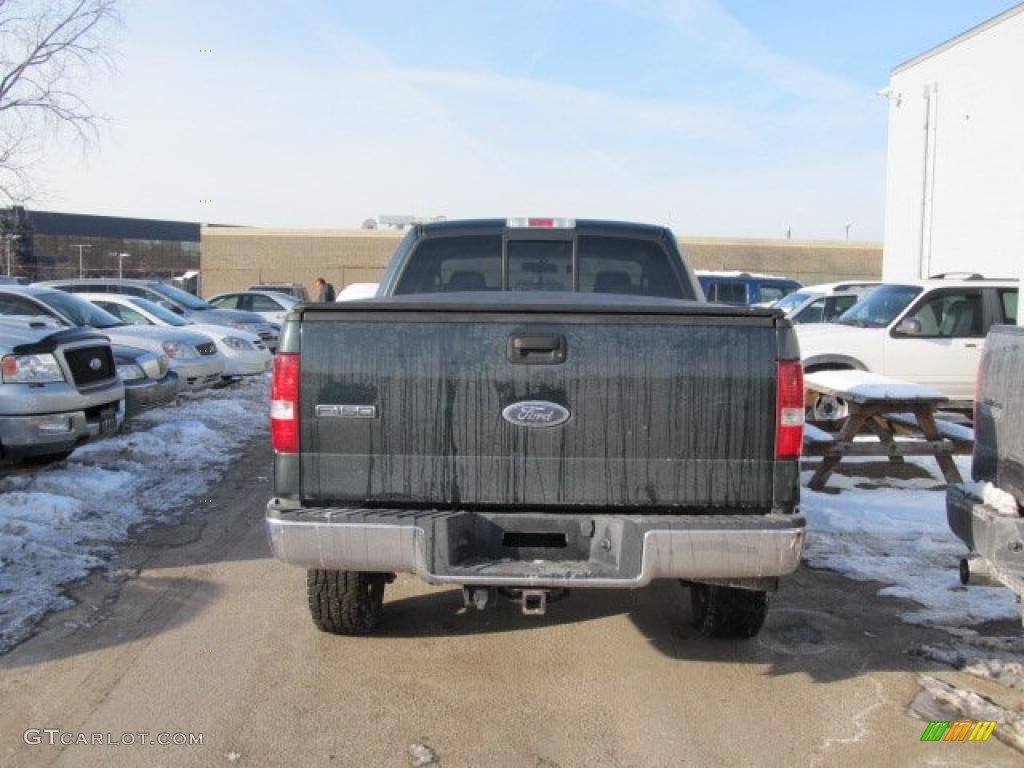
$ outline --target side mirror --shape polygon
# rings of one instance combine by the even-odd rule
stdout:
[[[918,336],[922,335],[923,329],[920,321],[915,318],[907,318],[900,322],[895,329],[898,334],[908,336]]]

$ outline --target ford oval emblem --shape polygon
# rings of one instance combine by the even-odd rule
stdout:
[[[103,364],[101,358],[92,358],[89,362],[89,368],[94,371],[100,370]]]
[[[558,426],[566,422],[570,417],[569,410],[558,404],[547,401],[521,401],[510,405],[503,409],[502,416],[505,420],[514,425],[529,428],[542,428]]]

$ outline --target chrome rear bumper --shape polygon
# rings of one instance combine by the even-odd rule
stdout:
[[[268,504],[266,521],[272,550],[277,559],[311,569],[413,573],[429,583],[490,586],[628,588],[642,587],[655,579],[720,580],[767,579],[790,574],[798,567],[805,534],[805,518],[794,514],[694,515],[616,515],[415,511],[338,508],[295,508],[275,499]]]
[[[947,518],[951,529],[965,544],[968,548],[986,561],[992,574],[1019,595],[1024,596],[1024,517],[1005,514],[991,507],[972,495],[964,486],[955,484],[947,486]]]

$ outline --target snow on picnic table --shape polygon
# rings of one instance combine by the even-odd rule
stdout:
[[[801,488],[801,507],[809,522],[804,558],[810,566],[833,570],[856,580],[881,582],[887,585],[877,594],[905,598],[920,605],[900,616],[905,622],[950,627],[962,627],[994,620],[1020,620],[1020,610],[1014,591],[1001,586],[961,586],[957,565],[968,549],[949,529],[941,479],[887,480],[889,487],[865,490],[855,486],[864,479],[834,474],[830,482],[840,493],[823,493]],[[970,457],[956,457],[962,473],[968,475]],[[914,463],[930,471],[935,471],[930,461],[914,459]],[[804,472],[805,482],[812,473]]]
[[[854,370],[835,370],[833,371],[817,371],[806,375],[805,384],[810,388],[820,387],[837,392],[845,393],[852,398],[872,400],[924,400],[929,401],[946,398],[942,393],[931,387],[864,371]]]
[[[108,565],[115,553],[112,545],[125,540],[132,525],[171,521],[187,509],[185,505],[213,487],[250,437],[267,429],[267,383],[262,375],[225,388],[183,395],[177,404],[142,413],[128,423],[126,432],[77,448],[68,460],[47,468],[12,468],[0,477],[0,654],[31,634],[34,623],[48,612],[72,603],[61,591],[63,585],[86,576],[93,569]]]

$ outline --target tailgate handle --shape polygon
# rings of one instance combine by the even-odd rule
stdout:
[[[566,358],[566,341],[564,336],[560,334],[532,334],[530,335],[513,335],[509,337],[507,349],[508,358],[512,363],[529,364],[557,364],[563,362]]]

